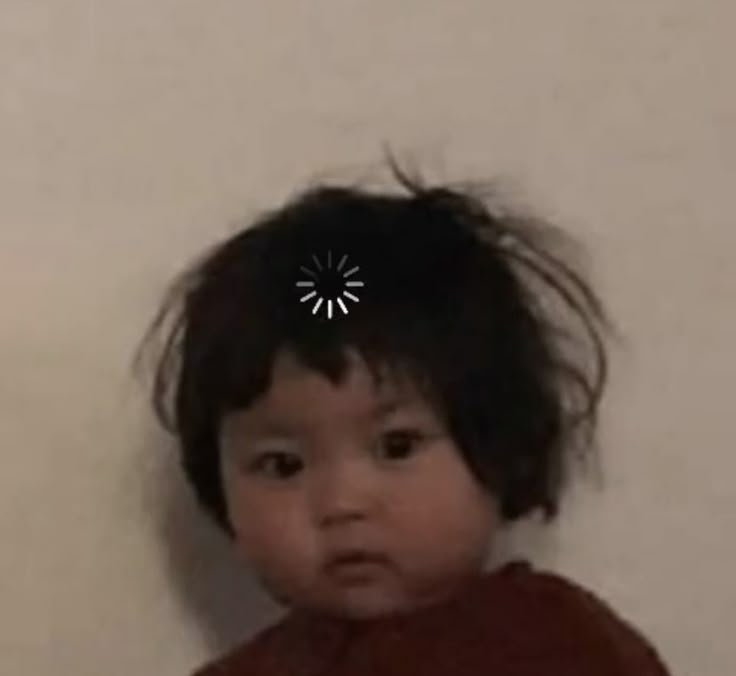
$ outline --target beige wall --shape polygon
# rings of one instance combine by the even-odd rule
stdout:
[[[279,614],[239,569],[223,541],[197,513],[127,371],[132,350],[170,274],[238,221],[323,172],[355,176],[376,171],[382,142],[417,160],[432,178],[504,177],[515,198],[565,224],[589,246],[601,291],[629,339],[628,349],[616,351],[603,431],[607,481],[603,492],[586,487],[574,494],[567,519],[546,535],[520,533],[519,542],[542,564],[558,568],[594,588],[649,635],[678,674],[725,676],[736,663],[732,629],[736,622],[733,397],[736,340],[733,195],[736,178],[736,92],[733,83],[735,5],[724,0],[562,0],[554,2],[468,0],[201,2],[193,0],[4,0],[0,14],[0,438],[3,457],[0,479],[0,674],[73,676],[189,673],[192,667]]]

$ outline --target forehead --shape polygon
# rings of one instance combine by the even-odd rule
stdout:
[[[390,377],[389,373],[383,373],[380,383],[374,380],[369,370],[356,353],[348,353],[349,369],[343,382],[335,386],[327,378],[303,365],[293,353],[284,351],[278,354],[274,362],[270,388],[249,408],[229,416],[230,426],[235,425],[239,431],[275,429],[283,427],[305,429],[322,423],[333,425],[342,423],[367,422],[398,409],[424,409],[425,405],[417,390],[404,378]]]
[[[287,396],[291,391],[323,391],[326,395],[331,390],[342,395],[357,400],[377,398],[395,398],[400,397],[407,400],[418,397],[418,392],[408,378],[392,374],[385,368],[380,371],[380,380],[376,381],[364,361],[357,352],[350,350],[346,353],[348,364],[347,373],[342,383],[336,387],[326,377],[304,365],[292,351],[282,350],[274,360],[271,387],[265,398],[279,401],[279,395]]]

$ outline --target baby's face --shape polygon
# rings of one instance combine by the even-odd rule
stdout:
[[[290,352],[281,352],[275,361],[271,389],[249,409],[226,416],[222,427],[223,477],[230,518],[236,533],[236,548],[274,598],[284,604],[337,617],[371,618],[435,603],[453,595],[464,583],[481,572],[498,523],[496,502],[470,473],[438,417],[412,389],[388,382],[382,391],[376,391],[368,370],[355,353],[350,353],[352,367],[346,382],[337,388],[319,374],[302,366]],[[373,557],[372,563],[335,565],[333,558],[357,550]]]

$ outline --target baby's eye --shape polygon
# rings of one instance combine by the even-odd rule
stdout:
[[[272,463],[275,471],[276,478],[288,478],[301,471],[303,464],[302,460],[297,456],[282,452],[271,452],[260,455],[250,466],[250,470],[257,473],[262,473],[266,465],[268,460],[274,460],[277,462]],[[265,474],[271,474],[269,471]]]
[[[422,441],[425,437],[419,430],[408,429],[397,429],[386,432],[383,436],[383,440],[382,448],[386,450],[386,454],[391,459],[402,459],[411,454],[412,450],[416,450],[418,443]]]

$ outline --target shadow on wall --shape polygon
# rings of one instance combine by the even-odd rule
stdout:
[[[144,451],[148,468],[144,480],[146,514],[161,552],[165,574],[186,613],[190,614],[201,629],[211,654],[220,655],[278,619],[285,611],[268,597],[252,574],[236,556],[228,539],[201,512],[179,466],[176,448],[170,439],[151,429],[145,436]]]

